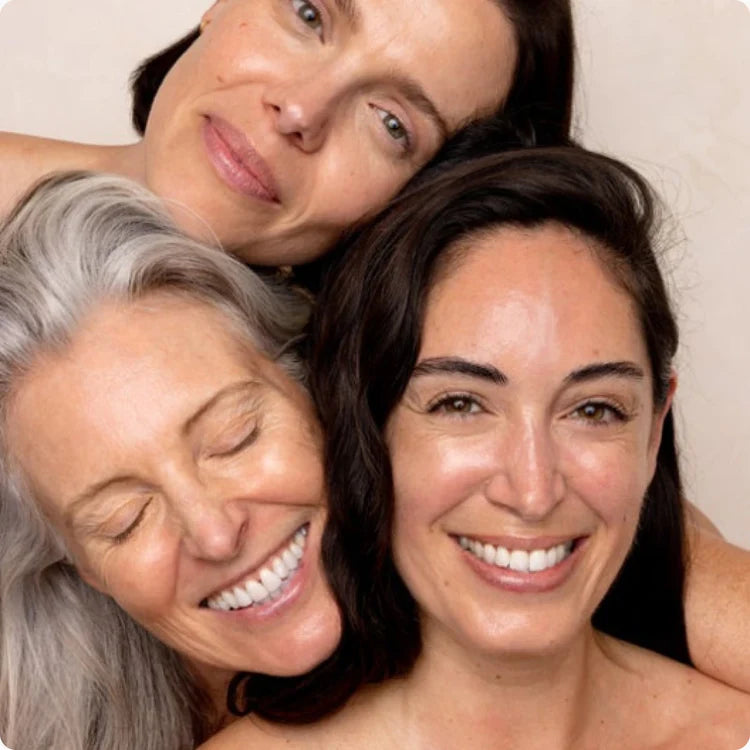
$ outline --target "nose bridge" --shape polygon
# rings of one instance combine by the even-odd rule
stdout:
[[[516,428],[509,431],[502,443],[502,450],[505,455],[501,470],[506,488],[502,496],[502,503],[513,507],[521,516],[531,519],[544,517],[561,500],[565,485],[558,464],[558,453],[548,421],[542,414],[527,413],[520,416]]]
[[[183,541],[187,550],[196,557],[209,560],[220,561],[231,559],[239,553],[247,523],[247,519],[241,504],[222,488],[220,483],[209,483],[201,481],[198,476],[180,476],[172,478],[169,489],[172,509],[183,535]]]
[[[269,87],[266,94],[266,103],[272,109],[278,131],[284,135],[292,137],[304,150],[316,150],[325,139],[325,135],[336,108],[347,90],[350,76],[354,73],[350,67],[343,64],[334,65],[332,61],[323,61],[313,66],[307,67],[297,75]]]

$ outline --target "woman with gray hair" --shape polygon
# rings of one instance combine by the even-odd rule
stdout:
[[[261,278],[224,253],[186,238],[173,227],[154,196],[122,179],[73,173],[44,182],[24,201],[0,231],[0,737],[15,750],[188,749],[223,724],[226,686],[237,668],[277,675],[302,673],[329,655],[339,638],[339,617],[320,566],[318,552],[325,514],[319,431],[295,344],[309,314],[306,299]]]

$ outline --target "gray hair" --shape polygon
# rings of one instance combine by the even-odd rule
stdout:
[[[96,304],[134,300],[161,290],[197,299],[225,312],[234,331],[301,380],[305,375],[296,346],[309,314],[309,302],[282,284],[264,280],[218,248],[206,246],[179,233],[155,196],[125,179],[77,172],[51,177],[32,190],[0,229],[0,737],[17,750],[186,750],[193,747],[211,732],[211,705],[182,659],[132,620],[112,600],[84,583],[71,563],[61,538],[43,517],[14,464],[5,429],[8,405],[14,388],[42,352],[64,348]]]

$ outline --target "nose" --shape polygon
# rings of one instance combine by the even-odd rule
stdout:
[[[220,493],[203,486],[198,486],[189,491],[183,491],[179,501],[175,503],[182,531],[185,550],[195,558],[217,562],[232,560],[240,554],[246,537],[249,520],[243,503],[239,500],[222,497]]]
[[[559,465],[559,453],[548,428],[542,420],[534,421],[530,419],[518,430],[513,430],[499,442],[496,469],[485,485],[485,494],[490,502],[508,507],[521,518],[530,522],[544,520],[562,500],[565,494],[565,479]]]
[[[317,69],[314,74],[309,74],[292,82],[267,87],[264,99],[265,106],[271,113],[277,131],[306,153],[315,152],[324,144],[339,94],[336,76],[330,75],[323,69]]]

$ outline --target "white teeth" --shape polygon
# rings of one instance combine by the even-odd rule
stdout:
[[[530,572],[538,572],[547,568],[547,554],[545,550],[533,550],[529,556],[529,561],[528,563]]]
[[[289,571],[295,570],[298,566],[298,561],[294,554],[290,550],[286,549],[282,554],[282,558],[284,563]]]
[[[268,591],[272,593],[280,587],[282,582],[281,578],[269,569],[264,567],[260,572],[260,578],[261,582]]]
[[[237,601],[237,607],[246,607],[252,605],[252,599],[245,589],[240,587],[236,587],[233,592]]]
[[[269,593],[265,587],[258,581],[251,580],[246,585],[246,589],[249,595],[251,596],[254,603],[258,603],[263,601],[268,598]]]
[[[510,564],[510,552],[506,548],[502,547],[497,547],[496,554],[495,565],[499,567],[503,567],[507,568]]]
[[[459,536],[458,541],[459,545],[487,564],[493,564],[497,567],[508,568],[517,572],[532,573],[540,572],[553,567],[561,562],[570,555],[574,543],[570,541],[546,549],[524,550],[510,550],[504,547],[483,543],[465,536]]]
[[[524,550],[513,550],[510,554],[510,569],[521,572],[529,572],[529,553]]]
[[[272,561],[272,567],[274,572],[282,580],[288,577],[289,572],[285,564],[280,557],[275,557]]]
[[[292,578],[299,567],[304,552],[308,530],[306,525],[296,533],[286,548],[275,556],[252,578],[237,586],[225,590],[208,599],[207,604],[210,609],[225,611],[244,608],[279,598],[288,581]]]
[[[489,544],[485,544],[483,550],[482,558],[489,564],[494,564],[495,562],[496,552],[494,547]]]

